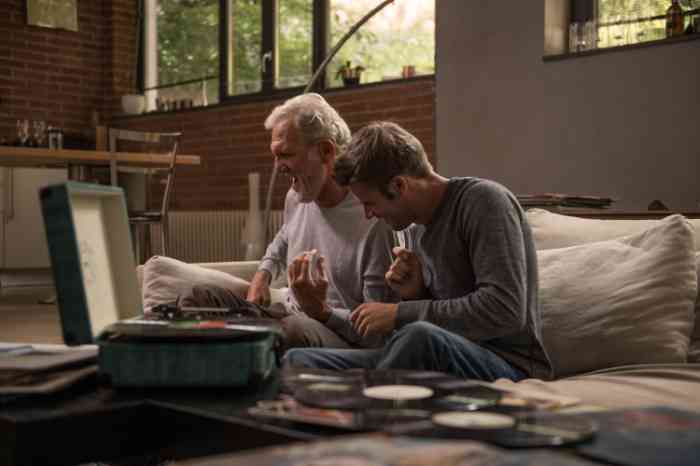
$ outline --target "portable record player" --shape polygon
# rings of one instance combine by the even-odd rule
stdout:
[[[100,346],[98,360],[100,372],[106,374],[116,386],[245,386],[265,379],[276,370],[278,358],[275,352],[281,329],[275,321],[245,317],[232,310],[166,308],[160,312],[144,315],[137,280],[124,194],[121,188],[74,182],[41,188],[40,196],[53,271],[64,340],[69,345],[96,343]]]

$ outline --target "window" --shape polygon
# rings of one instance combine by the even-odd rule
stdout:
[[[173,102],[191,101],[195,105],[206,105],[231,97],[258,94],[269,94],[306,85],[332,46],[364,15],[380,4],[382,0],[144,0],[144,39],[143,76],[149,111]],[[402,0],[387,6],[353,35],[326,69],[326,80],[317,84],[322,88],[343,86],[338,70],[346,63],[364,68],[361,84],[434,73],[434,31],[435,2],[431,0]]]
[[[595,20],[595,45],[591,48],[605,48],[622,46],[666,38],[666,11],[671,4],[671,0],[572,0],[571,15],[571,23],[583,23],[591,20]],[[700,0],[680,0],[679,4],[684,11],[685,21],[684,27],[690,25],[690,18],[694,15],[700,14]],[[593,38],[588,37],[591,43]]]
[[[666,38],[666,29],[665,13],[670,4],[670,0],[598,0],[598,10],[597,14],[598,28],[598,48],[612,47]],[[700,0],[681,0],[680,5],[686,13],[700,7]]]
[[[311,31],[313,30],[313,0],[279,0],[278,17],[277,16],[278,69],[275,74],[277,88],[283,88],[306,85],[311,77],[312,73],[312,62],[313,44]]]
[[[148,99],[147,110],[155,110],[158,104],[176,106],[183,102],[190,102],[194,105],[204,105],[219,101],[219,94],[219,0],[146,0],[144,6],[147,20],[144,25],[145,48],[144,61],[144,86]]]
[[[386,7],[358,30],[339,51],[328,67],[327,84],[332,87],[342,85],[340,69],[349,63],[351,68],[362,67],[361,82],[368,83],[423,74],[433,74],[435,69],[434,56],[435,2],[422,0],[402,0]],[[331,46],[335,44],[363,15],[377,5],[377,0],[330,0],[330,23]]]
[[[229,4],[228,11],[230,12],[228,24],[228,58],[227,62],[229,78],[227,92],[230,96],[258,92],[262,89],[262,37],[263,11],[261,2],[253,0],[227,0]]]

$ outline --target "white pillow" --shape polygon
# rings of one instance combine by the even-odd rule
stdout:
[[[179,295],[186,292],[194,285],[217,285],[221,287],[230,289],[243,298],[247,292],[249,282],[226,273],[192,264],[188,264],[169,257],[159,256],[153,256],[143,265],[143,288],[142,292],[144,309],[148,310],[155,305],[174,302]]]
[[[640,232],[657,224],[662,220],[610,220],[588,219],[553,213],[542,209],[530,209],[525,213],[533,233],[533,239],[538,250],[566,247],[593,242],[612,239]],[[695,250],[700,250],[700,219],[690,219],[690,223],[694,228]]]
[[[692,227],[681,215],[673,215],[658,222],[646,231],[618,239],[559,249],[538,251],[540,282],[540,305],[542,316],[543,343],[552,361],[555,378],[620,365],[650,363],[686,363],[694,316],[694,306],[697,294],[697,280]]]

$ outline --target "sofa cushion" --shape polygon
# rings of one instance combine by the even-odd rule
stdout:
[[[681,363],[686,361],[694,319],[694,305],[697,295],[697,278],[692,227],[681,215],[674,215],[657,222],[645,231],[626,237],[565,248],[538,251],[540,274],[540,299],[544,345],[552,361],[555,378],[619,365],[650,363]]]
[[[221,271],[193,264],[182,262],[172,258],[161,256],[154,256],[143,265],[143,282],[142,295],[145,310],[149,310],[155,305],[174,302],[179,295],[187,291],[191,286],[211,284],[230,289],[240,296],[244,296],[247,291],[248,282]]]
[[[695,363],[700,363],[700,296],[698,296],[695,305],[695,323],[693,332],[691,336],[690,347],[688,355],[688,362]],[[698,289],[700,292],[700,252],[695,255],[698,278]]]
[[[579,218],[567,215],[558,214],[541,209],[530,209],[525,213],[532,230],[536,249],[549,249],[565,247],[612,239],[640,232],[657,224],[662,220],[603,220]],[[694,227],[695,249],[700,251],[700,219],[689,219],[690,224]]]

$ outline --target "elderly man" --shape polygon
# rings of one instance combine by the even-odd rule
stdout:
[[[543,348],[537,302],[537,266],[534,246],[524,213],[512,193],[498,183],[476,178],[444,178],[433,170],[419,141],[404,129],[390,122],[377,122],[357,132],[345,152],[336,162],[336,177],[363,202],[367,218],[382,218],[396,230],[407,230],[411,249],[394,248],[396,258],[386,275],[387,282],[401,295],[401,303],[365,303],[354,309],[351,318],[359,335],[392,336],[383,348],[349,350],[298,349],[287,352],[284,363],[289,366],[334,369],[361,368],[437,370],[468,378],[492,380],[502,377],[518,380],[528,376],[550,377],[550,363]]]
[[[383,222],[366,218],[361,204],[348,188],[339,185],[333,176],[335,159],[350,140],[350,129],[338,114],[319,94],[304,94],[288,100],[274,109],[265,121],[265,128],[271,131],[271,151],[280,172],[291,177],[291,187],[286,196],[284,210],[284,224],[269,246],[247,291],[246,299],[259,315],[280,319],[285,335],[285,347],[331,347],[340,348],[377,346],[382,338],[370,335],[363,337],[355,331],[349,318],[350,311],[364,302],[397,300],[384,280],[384,274],[391,263],[392,231]],[[209,286],[194,288],[189,296],[184,296],[182,302],[187,305],[235,307],[246,305],[233,291]],[[270,284],[272,279],[286,271],[290,290],[282,304],[270,306]]]

